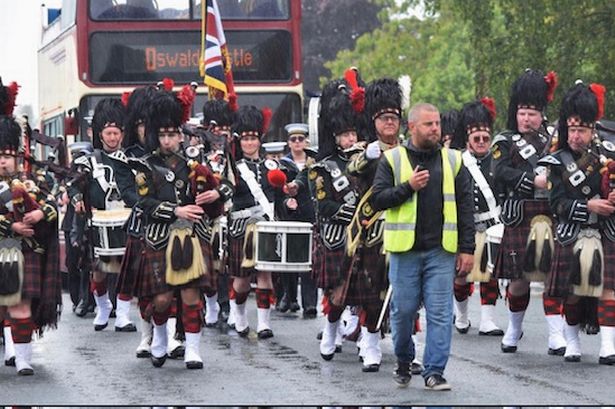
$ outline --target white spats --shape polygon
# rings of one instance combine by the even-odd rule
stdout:
[[[206,306],[205,321],[205,325],[209,327],[217,325],[220,310],[220,306],[218,302],[218,296],[217,292],[214,296],[210,297],[205,296]]]
[[[185,333],[186,339],[186,344],[184,360],[185,364],[188,369],[203,369],[203,362],[200,355],[199,346],[200,341],[201,337],[201,332],[195,333],[189,333]]]
[[[153,329],[153,337],[151,345],[151,353],[153,357],[157,358],[161,358],[165,356],[167,352],[167,345],[169,340],[167,330],[167,323],[160,325],[154,324]]]
[[[32,343],[14,343],[15,355],[15,364],[18,375],[31,375],[34,373],[33,369],[30,364],[31,363],[32,349]]]
[[[600,326],[601,346],[599,356],[603,358],[615,356],[615,327],[607,326]]]
[[[238,333],[245,333],[249,329],[249,325],[247,316],[246,307],[246,302],[236,305],[235,314],[235,328]]]
[[[499,333],[500,335],[504,332],[494,323],[495,309],[495,305],[481,305],[481,317],[479,329],[479,333],[487,335]]]
[[[564,334],[566,345],[566,351],[563,358],[567,361],[579,361],[581,356],[581,346],[579,334],[580,332],[580,324],[572,325],[564,324]]]
[[[4,355],[5,365],[8,365],[8,362],[15,358],[15,352],[11,329],[10,326],[6,326],[3,328],[4,346]]]
[[[140,342],[136,350],[136,356],[139,358],[146,357],[150,357],[150,345],[152,341],[153,333],[153,326],[152,322],[149,322],[140,317],[140,322],[141,338]]]
[[[320,345],[320,352],[322,356],[325,360],[330,360],[333,356],[335,352],[336,346],[336,339],[338,332],[338,328],[340,324],[340,319],[332,323],[326,320]]]
[[[467,333],[470,326],[470,322],[468,316],[468,303],[469,299],[467,298],[462,301],[457,301],[456,298],[454,302],[455,308],[455,320],[454,324],[459,333]]]
[[[546,315],[545,318],[547,322],[549,331],[548,344],[549,349],[553,350],[557,350],[563,348],[567,346],[567,340],[563,334],[564,327],[568,325],[566,323],[561,315]]]
[[[122,300],[118,297],[116,300],[116,312],[115,327],[119,329],[134,325],[131,321],[129,317],[130,305],[130,301],[126,301]]]
[[[363,334],[364,340],[361,348],[365,351],[363,357],[363,366],[366,367],[374,366],[379,366],[381,362],[382,356],[380,345],[380,332],[372,333],[366,330]]]
[[[514,347],[515,351],[519,340],[522,334],[522,325],[525,313],[525,311],[513,312],[509,311],[509,320],[507,329],[502,339],[502,343],[503,347]]]
[[[94,294],[94,297],[97,308],[97,312],[93,322],[95,330],[99,331],[103,329],[107,326],[110,314],[113,308],[112,302],[109,298],[108,292],[107,292],[101,296]]]

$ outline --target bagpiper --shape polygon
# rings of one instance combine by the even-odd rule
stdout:
[[[549,167],[549,196],[550,206],[557,219],[555,250],[546,292],[551,296],[565,298],[564,313],[566,321],[564,330],[567,346],[564,358],[565,362],[579,362],[581,358],[580,332],[582,324],[597,312],[601,338],[599,364],[615,365],[615,157],[615,144],[599,137],[596,131],[596,122],[603,116],[605,89],[601,84],[586,85],[580,81],[565,94],[561,105],[558,126],[558,150],[539,162]]]
[[[44,186],[39,186],[32,176],[20,171],[20,158],[30,154],[25,148],[22,152],[22,138],[24,148],[29,145],[29,126],[23,123],[23,128],[12,116],[18,88],[16,82],[4,87],[0,78],[0,253],[2,278],[0,282],[0,321],[5,320],[4,332],[5,348],[5,365],[15,366],[18,375],[33,375],[34,371],[31,365],[32,349],[32,334],[56,326],[61,306],[61,281],[59,266],[58,214],[54,198]]]
[[[528,69],[513,83],[508,110],[507,129],[495,136],[492,146],[496,189],[502,203],[501,220],[505,225],[501,242],[495,262],[494,273],[496,278],[510,280],[507,289],[509,312],[508,326],[501,343],[501,350],[505,353],[514,353],[523,333],[522,324],[530,298],[530,281],[544,282],[550,269],[554,238],[552,229],[553,221],[548,204],[546,169],[538,164],[538,160],[550,152],[552,143],[551,136],[547,131],[544,111],[551,100],[557,83],[557,77],[553,71],[546,75],[539,71]],[[564,355],[566,344],[563,335],[563,320],[561,316],[561,299],[543,294],[543,307],[549,330],[548,355]]]
[[[195,161],[189,161],[182,147],[183,136],[180,125],[188,120],[195,89],[187,84],[177,95],[163,89],[152,98],[146,122],[146,156],[130,160],[130,165],[138,171],[135,180],[139,197],[138,205],[143,211],[145,249],[137,279],[137,297],[153,299],[152,319],[154,323],[153,337],[151,345],[151,360],[154,367],[161,367],[166,362],[169,339],[167,323],[174,296],[179,300],[178,307],[186,343],[184,361],[187,369],[203,369],[203,362],[198,349],[201,337],[203,304],[201,299],[203,289],[211,284],[212,265],[209,220],[219,215],[220,207],[207,205],[203,200],[205,193],[217,187],[219,183],[208,168]]]

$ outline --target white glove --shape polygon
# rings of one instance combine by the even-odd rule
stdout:
[[[367,159],[376,159],[380,157],[381,153],[381,152],[378,140],[373,142],[367,145],[367,147],[365,151],[365,155]]]

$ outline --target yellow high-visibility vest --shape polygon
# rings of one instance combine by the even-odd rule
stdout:
[[[456,253],[458,246],[457,215],[457,209],[455,197],[455,178],[461,168],[462,163],[461,152],[452,149],[442,148],[441,152],[443,176],[442,181],[443,203],[443,213],[444,219],[442,235],[442,246],[447,252]],[[384,249],[389,252],[407,252],[414,246],[417,211],[417,192],[414,192],[411,199],[396,207],[386,210],[384,232]],[[413,171],[408,155],[407,150],[403,145],[383,152],[393,171],[394,181],[395,186],[408,182],[412,175]]]

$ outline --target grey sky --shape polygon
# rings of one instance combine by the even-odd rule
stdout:
[[[40,42],[40,6],[43,1],[37,0],[0,0],[0,74],[5,85],[15,80],[21,86],[17,100],[16,114],[26,113],[31,115],[31,125],[37,126],[38,108],[37,50]],[[45,3],[51,5],[58,5],[60,0],[50,0]]]

